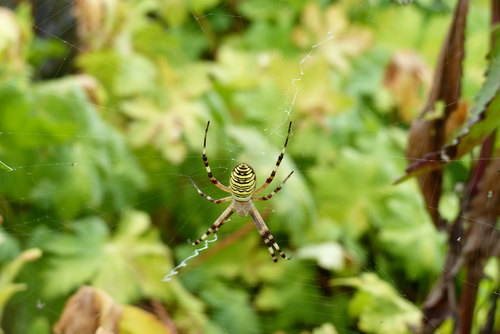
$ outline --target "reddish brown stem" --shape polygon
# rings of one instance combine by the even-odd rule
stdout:
[[[479,287],[475,284],[479,282],[480,278],[478,274],[483,272],[483,268],[481,264],[476,262],[477,263],[468,263],[467,269],[466,280],[462,293],[460,302],[459,311],[459,319],[460,323],[459,328],[459,334],[470,334],[473,322],[473,318],[478,288]]]
[[[469,198],[473,199],[469,213],[471,218],[471,227],[470,238],[467,239],[469,246],[465,251],[467,259],[466,262],[466,282],[463,289],[460,301],[459,310],[459,334],[467,334],[471,332],[479,283],[483,276],[483,271],[485,263],[493,250],[488,247],[484,247],[488,240],[482,240],[485,236],[494,235],[495,230],[485,234],[477,231],[483,230],[483,232],[494,228],[491,222],[496,222],[498,215],[497,210],[489,210],[488,214],[485,214],[482,209],[478,211],[479,207],[484,209],[485,206],[483,202],[487,196],[487,191],[496,185],[492,183],[491,170],[487,176],[487,168],[491,169],[489,157],[491,158],[495,140],[496,132],[495,130],[483,143],[479,160],[475,166],[469,184],[470,191]],[[462,203],[471,203],[469,200]],[[481,238],[478,243],[478,238]],[[476,235],[480,237],[475,238]]]
[[[477,297],[478,286],[483,275],[483,269],[489,253],[483,254],[477,251],[468,254],[467,265],[466,283],[465,283],[460,302],[460,318],[459,333],[462,334],[470,333],[472,327],[475,305]],[[475,166],[472,175],[472,179],[469,196],[473,198],[477,195],[483,195],[479,189],[479,184],[483,179],[484,174],[493,150],[496,134],[495,130],[483,143],[479,160]],[[500,20],[500,0],[492,0],[491,4],[492,8],[492,26],[496,25]],[[492,33],[491,40],[491,48],[495,44],[496,40]],[[485,229],[489,227],[484,226]]]
[[[478,161],[474,166],[468,184],[466,192],[463,196],[466,196],[466,201],[463,201],[463,203],[470,203],[469,199],[474,198],[478,191],[478,184],[482,179],[486,167],[492,154],[495,142],[496,130],[483,142],[481,149],[480,155]],[[468,208],[464,208],[465,210]]]
[[[168,328],[171,334],[178,334],[175,325],[173,321],[170,317],[167,311],[161,302],[157,300],[154,299],[150,301],[152,307],[155,313],[165,326],[167,328]]]

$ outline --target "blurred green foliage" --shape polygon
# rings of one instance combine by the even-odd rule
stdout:
[[[45,39],[34,33],[36,10],[24,1],[14,12],[0,7],[0,159],[15,170],[0,170],[0,266],[0,280],[30,247],[44,250],[40,260],[26,264],[15,285],[0,284],[0,308],[10,299],[2,325],[7,333],[47,333],[62,311],[65,302],[83,283],[97,286],[125,305],[152,299],[161,300],[180,333],[311,333],[407,333],[406,324],[419,322],[418,304],[424,299],[442,267],[445,236],[434,229],[414,181],[394,187],[390,184],[405,168],[404,152],[408,126],[424,101],[432,72],[453,11],[453,1],[425,1],[404,6],[384,1],[240,1],[199,0],[91,1],[79,0],[56,15],[74,15],[75,40],[64,41],[56,32]],[[194,250],[185,240],[200,237],[225,209],[202,199],[188,181],[191,177],[205,193],[217,199],[225,195],[208,181],[201,157],[206,121],[212,121],[206,147],[214,175],[225,184],[231,169],[243,160],[253,166],[261,183],[268,176],[282,147],[288,121],[294,122],[287,153],[276,178],[278,184],[292,169],[296,173],[270,202],[257,205],[281,247],[296,255],[292,261],[273,263],[258,233],[253,230],[224,247],[221,240],[209,246],[217,251],[190,261],[171,282],[161,282],[162,277]],[[482,83],[489,40],[487,1],[471,2],[468,49],[463,80],[465,98],[471,99]],[[397,56],[406,57],[405,51],[419,59],[418,68],[398,66],[401,82],[387,82],[387,67]],[[68,63],[56,78],[37,78],[52,58]],[[220,230],[220,239],[229,238],[246,219],[235,217]],[[444,201],[442,211],[456,215],[456,202]],[[407,77],[418,78],[407,87]],[[408,88],[401,94],[396,85]]]

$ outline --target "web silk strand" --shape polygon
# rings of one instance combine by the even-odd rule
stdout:
[[[187,266],[187,261],[193,258],[198,256],[200,252],[207,249],[208,247],[208,243],[217,241],[217,234],[214,234],[214,239],[210,240],[206,239],[204,241],[204,247],[203,247],[199,249],[195,249],[192,255],[191,255],[184,260],[177,266],[173,269],[172,269],[170,273],[163,278],[162,281],[169,282],[172,278],[174,276],[178,274],[178,270],[179,268]]]

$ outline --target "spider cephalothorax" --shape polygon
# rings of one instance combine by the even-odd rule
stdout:
[[[231,215],[235,212],[240,216],[247,216],[249,212],[261,236],[265,242],[272,257],[274,262],[278,262],[274,252],[273,246],[284,259],[290,260],[292,256],[288,257],[283,253],[271,234],[264,221],[255,207],[252,201],[266,201],[279,191],[288,179],[293,174],[293,170],[282,183],[272,192],[269,195],[260,197],[254,196],[261,192],[271,183],[282,160],[284,155],[290,134],[292,122],[290,123],[286,140],[282,151],[270,176],[262,186],[256,190],[256,175],[253,169],[247,164],[243,163],[236,166],[231,173],[230,180],[230,188],[223,185],[213,177],[206,154],[206,140],[210,122],[208,122],[205,134],[203,152],[203,159],[209,177],[212,183],[222,190],[232,194],[231,196],[216,200],[205,194],[190,180],[197,190],[200,195],[216,204],[232,201],[231,205],[229,206],[203,236],[191,245],[196,245],[203,241],[206,237],[212,233],[217,233],[218,229],[228,220]]]

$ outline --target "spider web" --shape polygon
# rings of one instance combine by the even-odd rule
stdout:
[[[153,243],[156,248],[138,250],[161,256],[147,263],[151,280],[139,281],[141,288],[155,279],[161,287],[149,285],[187,333],[192,313],[208,333],[268,333],[286,329],[286,333],[350,333],[371,328],[374,333],[390,329],[405,332],[406,325],[422,315],[418,308],[444,267],[445,235],[434,230],[414,181],[392,187],[391,182],[405,171],[406,128],[417,115],[400,108],[388,89],[379,89],[384,73],[380,69],[397,50],[419,49],[432,66],[437,56],[448,26],[454,4],[437,1],[444,13],[431,19],[423,32],[413,32],[407,27],[423,18],[417,7],[401,7],[374,1],[313,2],[304,6],[294,26],[271,31],[271,42],[256,42],[270,22],[283,20],[295,3],[280,1],[249,1],[243,15],[234,8],[239,3],[232,1],[203,7],[202,2],[189,2],[187,20],[168,19],[163,30],[148,24],[134,41],[117,41],[124,53],[156,41],[166,61],[158,61],[158,70],[140,59],[114,57],[107,52],[95,53],[79,40],[72,40],[54,26],[71,17],[66,7],[77,5],[69,1],[32,26],[25,12],[17,11],[14,19],[48,37],[47,44],[30,43],[41,65],[55,62],[42,57],[52,54],[72,62],[72,55],[82,55],[78,67],[93,73],[95,80],[85,78],[79,82],[93,98],[57,90],[76,83],[48,87],[39,82],[28,86],[29,75],[20,80],[0,79],[0,86],[9,97],[21,89],[52,99],[36,117],[59,117],[70,105],[98,110],[91,118],[75,118],[64,125],[70,130],[55,134],[50,127],[31,127],[30,118],[39,101],[33,99],[23,102],[28,106],[8,124],[0,124],[0,159],[15,170],[2,173],[0,186],[6,189],[0,203],[3,231],[12,252],[1,257],[5,264],[14,258],[14,249],[41,248],[44,254],[40,260],[28,264],[18,278],[28,286],[14,296],[6,311],[10,317],[18,309],[32,323],[58,320],[66,300],[76,287],[64,284],[80,276],[84,282],[103,288],[113,272],[135,274],[110,265],[106,275],[98,273],[99,263],[114,258],[82,252],[81,271],[70,275],[61,265],[64,252],[79,252],[75,240],[90,249],[103,243],[131,247]],[[202,248],[194,248],[184,241],[200,237],[225,208],[205,201],[188,182],[191,177],[205,194],[219,199],[221,193],[208,181],[201,157],[205,120],[212,120],[206,149],[214,176],[224,184],[232,168],[241,161],[252,165],[260,183],[268,177],[281,150],[289,121],[294,123],[285,156],[269,192],[294,169],[294,175],[270,201],[256,205],[282,249],[294,259],[273,264],[265,246],[249,219],[231,218],[218,232],[219,240],[206,240]],[[183,66],[181,54],[210,38],[209,23],[229,24],[226,18],[243,25],[255,20],[255,35],[247,43],[261,48],[248,57],[238,49],[239,40],[231,40],[214,55],[203,55],[216,65],[210,74],[205,67],[183,68],[191,73],[182,78],[174,69]],[[481,83],[485,63],[465,68],[464,97],[472,99]],[[458,201],[449,179],[440,212],[450,220],[457,214]],[[364,312],[360,305],[383,302],[398,306],[395,316],[384,314],[387,310]],[[285,58],[273,51],[289,33],[296,48]],[[124,89],[105,96],[110,73],[123,81]],[[205,105],[182,103],[163,116],[161,110],[184,95]],[[466,56],[466,65],[486,55],[487,47],[479,38],[466,47],[484,50],[483,55]],[[155,21],[159,4],[154,1],[143,1],[145,17]],[[24,143],[23,155],[31,149],[32,156],[21,159],[7,148],[18,140]],[[50,76],[56,81],[65,79],[67,62],[55,64]],[[466,182],[465,163],[456,162],[450,170],[456,179]],[[94,38],[98,48],[107,42],[98,40],[102,25],[83,32],[83,38]],[[144,290],[141,295],[130,291],[122,303],[132,303],[155,294]],[[488,281],[480,289],[484,303],[498,286]],[[471,7],[471,16],[480,17],[487,11],[483,2]],[[211,78],[223,87],[218,94],[203,88]],[[55,4],[49,1],[34,4],[33,13],[40,13]],[[6,333],[28,332],[25,327],[7,323]],[[169,310],[168,298],[181,299],[180,311]],[[490,28],[476,23],[469,30],[479,36]],[[116,21],[104,30],[112,36],[122,26]],[[64,141],[69,140],[81,151],[65,152]],[[162,75],[162,86],[149,81],[157,70]],[[67,27],[74,30],[87,17],[83,14]],[[224,102],[225,94],[234,94],[231,109]],[[168,45],[168,40],[176,35],[189,38]],[[44,65],[30,75],[42,77]],[[173,297],[180,284],[185,295]],[[486,272],[497,276],[492,264]],[[1,109],[13,108],[0,100]],[[449,325],[440,329],[443,334],[449,332]],[[118,130],[101,124],[117,124]],[[37,273],[44,266],[53,270]],[[104,225],[110,230],[109,235],[101,230]],[[55,294],[58,283],[63,293]],[[161,105],[153,107],[147,98]],[[478,317],[485,320],[484,308]],[[66,182],[80,177],[82,182]]]

